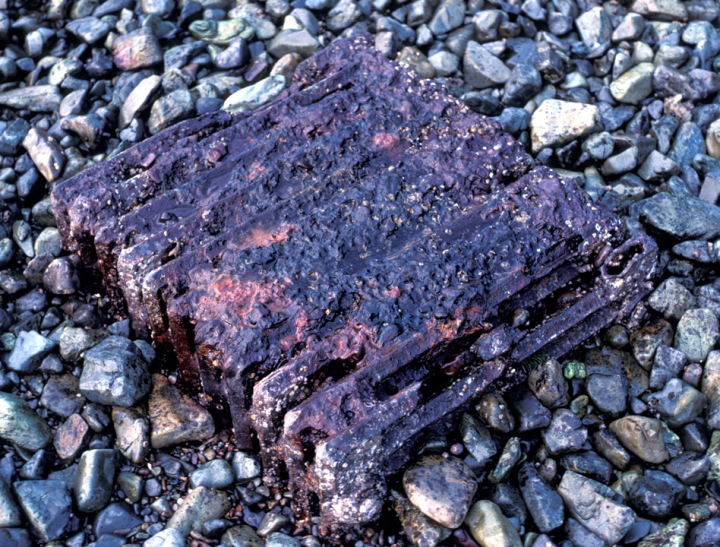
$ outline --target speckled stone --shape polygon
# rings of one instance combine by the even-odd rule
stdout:
[[[458,528],[463,522],[477,487],[475,475],[463,461],[457,458],[433,455],[424,457],[406,470],[403,479],[404,488],[410,502],[424,514],[445,527],[453,529]]]
[[[169,383],[166,377],[154,373],[152,390],[149,400],[149,416],[151,424],[151,446],[156,449],[184,442],[203,440],[212,436],[215,431],[214,422],[209,412]]]

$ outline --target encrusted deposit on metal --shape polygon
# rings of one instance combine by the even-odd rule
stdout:
[[[290,484],[299,513],[319,508],[326,527],[359,525],[378,518],[386,498],[386,478],[404,466],[423,435],[449,429],[459,413],[490,386],[510,382],[520,362],[539,353],[558,358],[611,322],[625,319],[648,290],[657,254],[653,242],[641,234],[626,234],[622,220],[593,204],[582,190],[545,168],[532,169],[523,148],[491,120],[475,114],[441,88],[375,53],[368,35],[337,41],[299,66],[292,85],[274,102],[251,114],[215,113],[184,122],[55,187],[52,201],[65,246],[79,254],[90,271],[99,268],[108,294],[119,310],[126,304],[134,329],[176,355],[183,380],[200,384],[211,407],[231,410],[238,445],[249,448],[258,436],[268,485]],[[517,311],[526,309],[529,320],[518,326]]]

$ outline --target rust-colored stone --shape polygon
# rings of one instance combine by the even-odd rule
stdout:
[[[625,320],[650,288],[656,253],[655,244],[643,234],[627,234],[620,218],[594,205],[583,191],[546,168],[533,169],[521,145],[504,133],[496,122],[475,114],[441,88],[375,53],[369,35],[338,41],[298,66],[293,84],[273,102],[254,113],[209,115],[177,125],[105,163],[55,187],[53,198],[65,244],[92,268],[97,258],[105,285],[118,310],[125,299],[136,333],[151,336],[161,348],[176,355],[182,380],[202,387],[208,407],[231,412],[237,446],[248,449],[259,440],[267,485],[290,485],[299,517],[319,509],[326,529],[350,530],[378,518],[386,497],[385,477],[402,469],[425,434],[446,432],[457,426],[457,417],[490,386],[499,389],[513,382],[520,362],[538,353],[558,358],[611,322]],[[176,390],[159,376],[149,404],[153,447],[169,444],[155,436],[163,410],[154,403],[160,390]],[[524,325],[513,325],[520,309],[531,318]]]

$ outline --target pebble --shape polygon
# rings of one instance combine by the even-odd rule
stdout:
[[[498,451],[489,430],[470,414],[466,413],[462,415],[460,422],[460,430],[464,446],[481,466],[487,463]]]
[[[505,399],[498,393],[492,392],[483,396],[475,408],[479,415],[487,425],[489,429],[502,433],[511,433],[515,428],[515,419]]]
[[[431,455],[424,457],[406,470],[403,479],[404,488],[409,501],[425,515],[447,528],[454,529],[459,527],[464,520],[477,487],[474,472],[461,460],[451,456],[447,457]]]
[[[96,514],[93,524],[93,531],[96,537],[106,534],[113,534],[121,530],[126,530],[135,528],[143,523],[143,519],[135,514],[131,506],[124,502],[116,502],[109,505]]]
[[[530,372],[528,376],[528,386],[533,393],[542,404],[548,408],[552,409],[565,406],[569,403],[569,399],[567,391],[567,387],[560,363],[557,360],[549,359]]]
[[[683,547],[684,541],[689,529],[689,524],[686,520],[674,518],[670,520],[667,525],[648,535],[639,542],[638,547]]]
[[[393,496],[395,500],[394,508],[402,526],[405,534],[413,545],[421,545],[434,546],[448,538],[450,535],[450,530],[433,521],[422,513],[398,493],[394,492]],[[250,528],[248,531],[244,530],[239,531],[238,534],[250,535],[251,540],[258,544],[262,541],[260,537],[255,535]],[[223,536],[223,542],[230,547],[234,547],[225,538],[230,530]],[[253,539],[254,534],[257,539]]]
[[[562,526],[564,519],[564,508],[562,499],[558,493],[548,485],[531,464],[525,462],[518,471],[518,481],[521,493],[535,524],[540,532],[546,533]]]
[[[20,333],[15,342],[13,349],[8,358],[7,364],[10,369],[19,373],[26,374],[34,372],[40,365],[45,357],[57,347],[57,343],[44,337],[35,331],[27,331]]]
[[[25,481],[15,482],[13,486],[19,505],[32,529],[42,541],[49,542],[60,538],[70,531],[72,510],[72,500],[67,487],[64,483],[54,480],[43,480],[41,481]]]
[[[205,487],[199,487],[189,491],[182,504],[167,523],[167,528],[175,528],[186,538],[192,531],[199,531],[204,523],[210,520],[223,517],[231,508],[230,498],[225,492]]]
[[[223,109],[238,112],[242,112],[256,109],[278,96],[284,89],[286,85],[285,77],[281,75],[275,75],[262,80],[253,85],[249,86],[238,91],[226,99],[222,107]]]
[[[470,40],[467,45],[464,56],[465,78],[466,83],[478,89],[483,89],[505,83],[510,79],[511,71],[502,61],[477,42]]]
[[[588,430],[583,426],[581,421],[572,411],[562,408],[555,411],[551,422],[547,429],[543,430],[541,434],[545,444],[552,455],[558,455],[569,451],[581,449],[588,437]]]
[[[706,396],[680,379],[675,378],[669,380],[662,391],[651,395],[647,401],[648,407],[655,412],[671,427],[675,428],[693,422],[704,409],[707,403]]]
[[[73,414],[58,427],[55,433],[54,440],[54,446],[57,453],[62,461],[70,462],[79,456],[82,451],[86,448],[90,435],[90,430],[88,425],[79,414]]]
[[[614,80],[610,86],[610,91],[613,98],[619,102],[636,105],[651,95],[653,90],[653,76],[656,66],[652,63],[640,63],[624,73],[618,78]]]
[[[221,539],[222,543],[228,547],[264,547],[265,543],[263,539],[258,535],[252,527],[244,525],[230,527],[223,535]]]
[[[253,455],[240,451],[238,451],[233,454],[232,465],[234,476],[239,483],[245,483],[257,478],[261,475],[262,469],[259,459]]]
[[[679,321],[675,336],[675,348],[684,353],[690,362],[704,362],[709,352],[713,347],[720,333],[718,329],[718,322],[716,316],[711,310],[701,308],[688,310]]]
[[[522,542],[517,530],[505,516],[497,505],[487,500],[481,500],[474,504],[467,514],[465,521],[473,537],[481,547],[522,547]]]
[[[163,55],[162,50],[155,36],[147,29],[142,28],[123,35],[118,36],[112,43],[113,60],[115,64],[120,70],[129,71],[152,66],[163,61]]]
[[[697,301],[693,294],[684,286],[678,278],[674,277],[670,277],[662,282],[648,298],[648,304],[656,311],[664,316],[667,320],[680,320],[684,313],[691,309],[698,307]]]
[[[235,475],[232,465],[223,459],[215,459],[200,466],[190,474],[190,488],[196,488],[200,486],[205,486],[210,488],[223,489],[227,488],[235,482]]]
[[[195,111],[195,104],[192,95],[188,90],[182,89],[178,89],[159,99],[153,103],[148,121],[148,129],[153,136],[166,128],[190,117]]]
[[[143,411],[138,408],[130,408],[114,407],[112,411],[112,419],[117,439],[117,446],[122,455],[130,461],[140,465],[150,451],[150,429],[148,420]]]
[[[627,416],[612,422],[609,426],[610,430],[617,436],[621,444],[628,450],[643,460],[649,463],[659,464],[670,458],[664,439],[661,422],[657,419],[641,416]]]
[[[602,128],[600,112],[596,106],[551,99],[543,102],[532,115],[530,125],[533,153],[537,153],[543,148],[559,146],[592,133]]]
[[[179,530],[172,528],[167,528],[154,535],[143,543],[143,547],[186,547],[185,539],[183,535]],[[229,544],[225,544],[229,547],[235,547]]]
[[[26,401],[8,393],[0,392],[0,439],[17,445],[22,448],[33,452],[47,446],[52,440],[51,431],[46,422],[34,411],[30,407]]]
[[[614,544],[619,542],[627,532],[635,521],[636,515],[630,508],[621,504],[620,497],[611,489],[597,482],[567,470],[563,476],[557,491],[563,499],[571,515],[584,527],[598,536],[608,544]]]
[[[586,381],[586,387],[588,395],[596,407],[602,412],[613,418],[619,418],[624,414],[627,408],[628,390],[627,381],[621,374],[610,375],[594,374]]]
[[[215,431],[214,423],[211,414],[197,403],[182,393],[168,382],[167,378],[155,373],[152,377],[153,385],[149,400],[149,416],[151,424],[151,446],[156,449],[184,442],[203,440],[212,436]]]
[[[111,449],[86,450],[81,456],[74,485],[74,495],[79,510],[86,513],[94,513],[104,508],[110,501],[112,495],[115,478],[117,453]]]
[[[23,140],[23,146],[27,151],[37,168],[48,182],[54,182],[60,177],[66,162],[66,157],[62,149],[57,142],[41,129],[31,128]]]
[[[685,493],[685,486],[669,474],[662,471],[647,470],[644,475],[634,482],[628,493],[628,500],[638,512],[652,518],[661,518],[669,516]]]

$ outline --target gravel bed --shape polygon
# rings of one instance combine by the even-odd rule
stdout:
[[[78,258],[62,251],[48,192],[53,185],[186,118],[217,110],[253,110],[272,100],[286,87],[299,63],[335,39],[370,32],[380,52],[443,84],[475,111],[496,118],[535,158],[585,189],[596,203],[623,216],[627,229],[648,232],[662,250],[656,285],[628,328],[615,324],[561,362],[539,358],[523,383],[505,394],[486,393],[447,438],[428,439],[404,474],[390,479],[393,490],[383,522],[348,544],[484,547],[720,546],[720,349],[715,350],[720,334],[720,96],[720,4],[714,0],[646,0],[599,2],[592,0],[267,0],[260,4],[236,0],[0,0],[0,503],[0,546],[132,547],[318,547],[325,544],[316,519],[295,521],[289,492],[265,487],[257,455],[237,450],[230,430],[219,430],[199,400],[177,388],[174,371],[164,369],[151,344],[135,338],[126,319],[111,316],[106,298],[87,290],[78,275]]]

